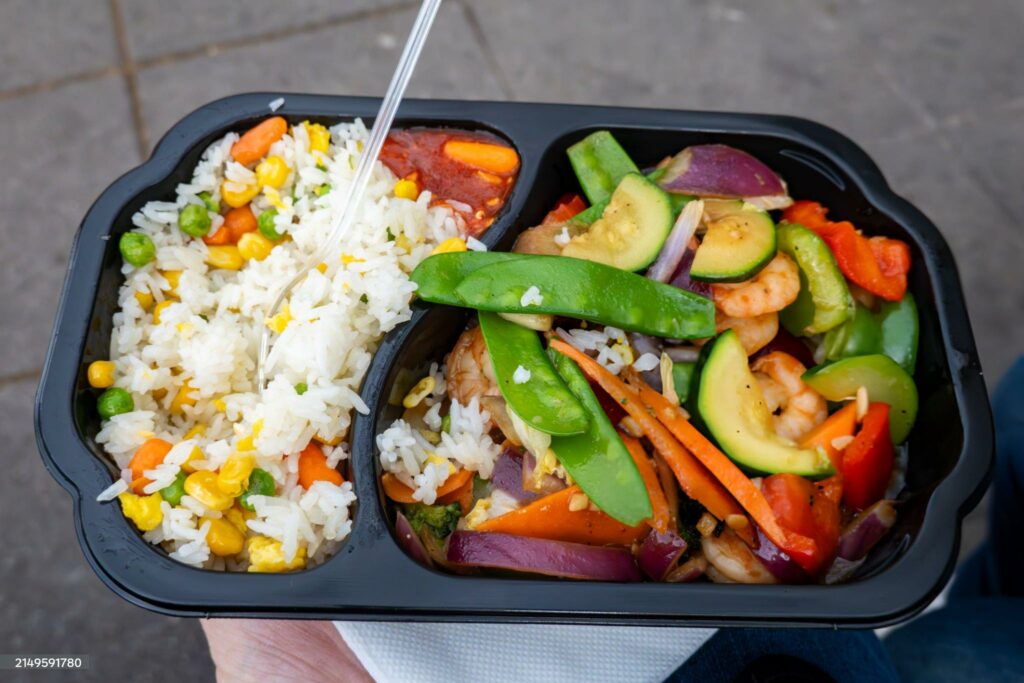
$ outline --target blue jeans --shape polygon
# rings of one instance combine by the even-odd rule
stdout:
[[[920,683],[1024,681],[1024,570],[1024,362],[1024,356],[1013,365],[993,395],[997,458],[992,487],[988,539],[958,570],[946,607],[921,617],[892,633],[883,644],[871,631],[722,629],[667,680],[712,683],[734,681],[771,681],[770,671],[797,671],[808,663],[820,670],[806,669],[803,678],[783,679],[817,681],[823,672],[839,683],[866,681]],[[750,666],[759,672],[751,675]]]

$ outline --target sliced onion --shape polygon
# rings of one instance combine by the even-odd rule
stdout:
[[[704,555],[711,566],[707,573],[712,577],[719,575],[733,582],[748,584],[771,584],[779,582],[776,578],[752,551],[750,547],[731,530],[726,528],[717,538],[714,534],[703,535],[702,548]],[[715,572],[710,571],[713,567]]]
[[[758,197],[745,197],[744,201],[755,206],[765,211],[781,210],[789,207],[794,203],[792,198],[787,195],[770,195]]]
[[[661,282],[668,282],[676,271],[682,258],[685,253],[703,215],[704,203],[700,200],[694,200],[687,203],[681,212],[661,249],[657,258],[647,271],[646,277]]]
[[[521,485],[525,490],[542,495],[547,495],[564,489],[567,485],[561,479],[551,474],[537,475],[537,461],[530,452],[525,451],[522,458],[521,477]]]
[[[806,571],[786,553],[777,546],[763,533],[759,527],[755,527],[757,535],[758,547],[753,549],[754,554],[771,574],[782,583],[789,584],[807,583],[808,579]]]
[[[637,357],[641,356],[648,353],[660,358],[662,350],[661,343],[656,338],[638,333],[629,333],[628,337],[631,345],[636,352]],[[659,369],[654,369],[642,372],[640,374],[644,381],[658,392],[662,392],[662,381]]]
[[[710,298],[712,294],[711,286],[709,283],[692,280],[690,277],[690,272],[695,254],[695,250],[687,249],[683,255],[675,273],[669,283],[678,288],[683,289],[707,298]]]
[[[527,490],[523,487],[523,451],[510,443],[501,453],[495,463],[490,480],[494,487],[506,493],[521,503],[529,503],[541,497],[541,495]]]
[[[674,363],[690,363],[698,361],[700,349],[691,345],[682,345],[680,346],[666,346],[663,350]]]
[[[501,569],[575,579],[632,582],[640,581],[642,577],[631,553],[626,549],[594,546],[490,532],[456,531],[450,536],[448,544],[448,560],[459,565]]]
[[[665,576],[664,581],[668,583],[687,583],[695,581],[705,575],[708,568],[708,563],[702,554],[697,554],[671,571]]]
[[[641,570],[649,578],[655,581],[662,581],[670,571],[676,568],[680,558],[685,554],[688,548],[687,542],[676,531],[669,530],[663,533],[652,530],[644,540],[640,547],[637,559]]]
[[[406,553],[416,561],[428,567],[432,567],[434,563],[418,535],[402,512],[397,512],[395,527],[399,542]]]
[[[876,503],[859,514],[844,528],[839,539],[838,556],[849,561],[855,561],[864,558],[873,546],[887,534],[896,522],[897,515],[893,501],[883,500]]]
[[[670,191],[706,197],[737,198],[750,198],[783,197],[788,196],[786,185],[778,175],[762,162],[744,151],[721,144],[691,146],[684,149],[673,158],[660,182],[661,186]]]

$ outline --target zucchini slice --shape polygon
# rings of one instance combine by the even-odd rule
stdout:
[[[690,274],[693,279],[706,282],[741,282],[753,277],[775,257],[777,249],[776,227],[768,213],[741,200],[705,200],[705,213],[708,226],[702,242],[695,254]]]

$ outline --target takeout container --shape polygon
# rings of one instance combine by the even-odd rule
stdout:
[[[482,239],[491,249],[508,250],[521,230],[538,223],[560,195],[577,188],[564,150],[593,130],[610,128],[641,167],[692,144],[719,142],[745,149],[783,175],[795,197],[815,199],[870,233],[908,240],[914,256],[909,285],[919,304],[921,339],[916,377],[921,399],[917,424],[907,446],[910,463],[898,523],[849,583],[832,586],[757,586],[701,584],[623,584],[451,575],[421,567],[399,548],[378,482],[380,470],[374,436],[400,414],[399,400],[432,360],[442,359],[467,321],[467,311],[416,303],[412,320],[384,338],[361,389],[371,414],[354,419],[350,473],[358,496],[352,533],[338,554],[319,567],[292,574],[238,574],[198,570],[172,561],[162,549],[147,544],[114,504],[98,504],[95,499],[117,473],[94,439],[100,422],[84,371],[90,361],[106,357],[121,276],[117,237],[130,228],[130,216],[147,201],[172,197],[176,184],[187,179],[206,145],[231,130],[241,131],[267,115],[277,92],[233,96],[202,107],[171,128],[147,162],[113,182],[87,213],[77,234],[36,403],[37,442],[48,470],[73,497],[75,526],[85,557],[103,581],[123,598],[158,612],[190,616],[245,616],[401,620],[576,622],[588,623],[868,627],[900,621],[922,609],[941,589],[953,570],[960,540],[960,519],[980,500],[993,460],[993,432],[988,400],[952,254],[936,227],[912,205],[893,193],[867,154],[838,132],[807,120],[778,116],[539,104],[414,100],[403,103],[395,126],[447,126],[489,130],[510,140],[521,154],[522,170],[504,210]],[[322,123],[375,115],[379,99],[288,94],[279,113],[294,123],[308,118]]]

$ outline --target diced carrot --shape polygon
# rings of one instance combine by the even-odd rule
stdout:
[[[203,242],[210,246],[223,246],[232,244],[231,232],[227,226],[222,224],[218,230],[211,235],[207,235],[202,237]]]
[[[230,235],[230,243],[236,244],[243,235],[247,233],[256,231],[258,226],[256,218],[251,209],[251,204],[246,205],[229,210],[224,216],[224,222],[222,227],[226,227],[229,231]]]
[[[144,471],[152,469],[162,463],[167,454],[172,448],[172,444],[159,438],[151,438],[145,442],[138,448],[129,463],[129,468],[132,474],[131,488],[136,493],[142,493],[145,486],[151,483],[150,479],[144,477]]]
[[[838,473],[841,463],[840,451],[831,444],[835,439],[854,435],[857,423],[857,410],[855,402],[851,402],[833,414],[803,437],[799,444],[801,448],[821,447],[827,453]]]
[[[596,381],[611,397],[615,399],[638,424],[646,437],[671,467],[685,494],[701,503],[712,515],[723,521],[732,515],[743,515],[743,510],[724,487],[705,468],[645,407],[636,391],[606,370],[590,357],[558,339],[552,339],[549,346],[573,359],[585,374]],[[735,530],[747,542],[754,540],[750,525]]]
[[[401,503],[419,503],[413,496],[413,490],[402,482],[391,473],[385,473],[381,479],[385,494],[393,501]],[[472,482],[473,472],[465,469],[461,469],[450,475],[437,490],[438,499],[442,498],[463,486],[467,481]]]
[[[464,483],[459,487],[449,493],[439,497],[437,502],[443,505],[447,505],[458,502],[461,509],[461,514],[464,516],[469,513],[473,505],[473,477],[467,476]]]
[[[630,528],[601,511],[591,509],[589,505],[576,511],[570,508],[574,497],[584,495],[578,486],[571,486],[546,496],[526,506],[486,521],[477,526],[476,530],[595,545],[614,545],[627,546],[640,539],[646,534],[649,527],[645,522]]]
[[[231,155],[238,163],[247,166],[259,160],[267,154],[271,146],[287,132],[288,125],[286,120],[280,116],[274,116],[263,121],[247,131],[234,143],[231,149]]]
[[[659,421],[694,454],[736,499],[751,516],[765,534],[796,561],[807,568],[817,562],[817,550],[814,540],[786,529],[779,524],[774,512],[763,494],[740,469],[685,418],[680,408],[648,385],[638,380],[640,400],[653,411]]]
[[[467,140],[452,139],[445,142],[443,149],[445,155],[464,164],[493,173],[503,175],[512,174],[519,166],[519,157],[515,150],[507,146]]]
[[[658,475],[652,462],[638,440],[620,432],[620,437],[630,453],[641,475],[648,493],[652,509],[651,523],[656,531],[663,533],[669,529],[670,517],[669,506],[664,492],[659,481]]]
[[[317,481],[326,481],[340,486],[345,480],[338,470],[327,465],[327,458],[318,444],[311,440],[305,449],[300,453],[298,467],[298,481],[303,488],[308,489]]]

